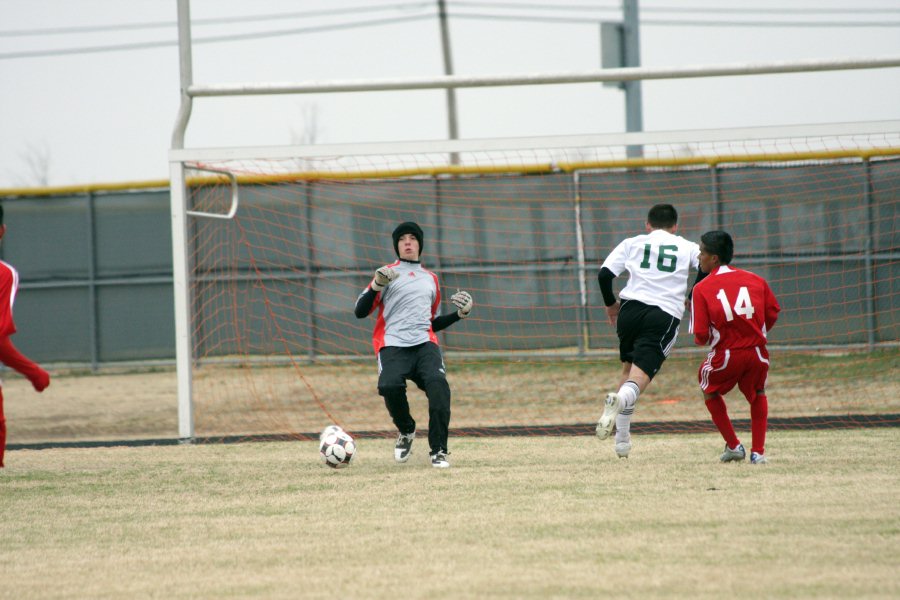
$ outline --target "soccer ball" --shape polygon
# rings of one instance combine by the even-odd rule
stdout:
[[[356,452],[356,445],[351,435],[336,426],[329,426],[322,433],[320,437],[320,444],[319,449],[322,460],[329,467],[337,469],[349,466]]]
[[[341,432],[344,430],[340,426],[336,425],[329,425],[321,432],[320,437],[320,445],[327,435],[334,433]]]

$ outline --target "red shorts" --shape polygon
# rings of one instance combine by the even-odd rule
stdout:
[[[718,393],[724,396],[737,385],[749,402],[755,397],[758,390],[764,390],[767,382],[769,359],[767,348],[759,347],[740,349],[724,349],[714,348],[700,367],[698,377],[701,390],[709,394]]]

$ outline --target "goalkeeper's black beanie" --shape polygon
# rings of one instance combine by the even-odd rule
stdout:
[[[419,246],[419,253],[422,254],[423,250],[423,232],[419,225],[414,222],[404,222],[397,226],[397,228],[393,231],[392,236],[395,252],[399,256],[399,240],[402,235],[410,233],[418,240]]]

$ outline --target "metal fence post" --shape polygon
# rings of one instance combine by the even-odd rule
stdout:
[[[576,271],[577,275],[580,295],[580,307],[578,313],[578,329],[582,333],[578,337],[578,355],[583,357],[590,346],[590,338],[586,273],[586,259],[582,220],[580,185],[581,180],[579,171],[573,171],[573,199],[575,234],[578,266]]]
[[[868,349],[871,353],[875,346],[876,340],[875,284],[874,283],[875,275],[874,271],[875,267],[873,253],[877,250],[874,248],[875,224],[874,196],[872,188],[871,169],[871,161],[864,156],[863,160],[864,170],[864,200],[866,204],[867,216],[867,232],[864,250],[864,277],[866,316],[867,339]]]
[[[95,213],[95,195],[93,191],[88,191],[86,197],[86,208],[88,239],[88,281],[89,327],[91,362],[91,372],[97,372],[99,368],[98,301],[97,296],[97,237]]]
[[[306,233],[307,244],[304,269],[306,277],[306,299],[309,309],[307,313],[307,325],[309,332],[309,342],[308,359],[311,363],[315,361],[317,353],[317,324],[315,304],[315,287],[317,279],[313,263],[313,247],[312,214],[312,183],[305,182],[301,184],[304,190],[305,204],[304,208],[305,212]]]

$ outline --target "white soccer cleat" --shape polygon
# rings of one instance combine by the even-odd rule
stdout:
[[[397,441],[395,445],[395,450],[394,454],[396,462],[404,463],[407,462],[410,456],[413,442],[415,438],[415,430],[411,434],[399,434]]]
[[[720,462],[742,461],[745,459],[746,453],[745,449],[742,444],[738,444],[735,448],[729,448],[726,443],[724,452],[720,456]]]
[[[432,467],[437,468],[449,468],[450,464],[446,452],[440,451],[431,456]]]
[[[627,459],[632,448],[631,442],[617,442],[615,446],[615,451],[618,457]]]
[[[617,393],[610,393],[606,396],[604,411],[598,422],[596,429],[596,435],[601,439],[607,439],[611,433],[617,416],[622,410],[623,404]]]
[[[750,463],[754,465],[760,465],[767,464],[767,460],[764,454],[761,454],[756,452],[752,452],[751,455]]]

